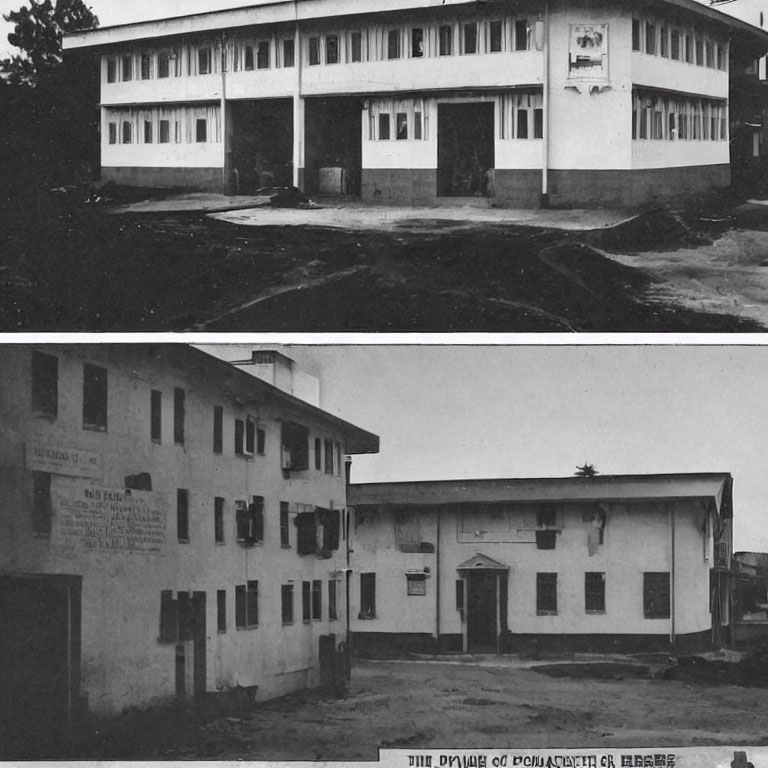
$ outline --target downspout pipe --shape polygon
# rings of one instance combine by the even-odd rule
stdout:
[[[438,506],[436,510],[436,536],[435,555],[436,609],[436,638],[435,645],[436,653],[440,653],[440,631],[441,621],[440,604],[441,596],[440,549],[441,525],[441,508]]]
[[[227,133],[228,129],[227,118],[226,81],[227,59],[227,39],[226,32],[222,30],[221,37],[221,54],[220,58],[221,78],[221,131],[222,153],[222,194],[226,195],[228,191],[227,157],[228,151],[228,138]]]
[[[542,172],[540,206],[545,209],[549,207],[549,161],[550,139],[550,18],[549,0],[544,3],[543,68],[543,118],[544,122],[543,129]]]
[[[352,459],[348,455],[345,460],[345,495],[346,507],[344,515],[345,525],[346,560],[345,579],[345,636],[347,653],[351,655],[350,604],[350,599],[351,571],[350,562],[351,558],[350,537],[350,510],[348,502],[348,498],[351,474]]]
[[[675,559],[676,537],[676,511],[673,505],[668,505],[668,512],[670,523],[670,542],[671,548],[670,565],[670,647],[672,654],[676,654],[676,632],[675,611],[676,607],[675,592]]]

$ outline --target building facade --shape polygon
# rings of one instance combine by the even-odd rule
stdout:
[[[405,649],[417,651],[512,652],[550,650],[619,652],[689,650],[718,646],[728,640],[732,535],[732,482],[729,474],[683,474],[528,480],[482,480],[390,483],[351,485],[348,503],[354,508],[354,526],[350,534],[353,557],[352,623],[355,652],[376,654]]]
[[[117,714],[129,708],[240,689],[257,701],[319,684],[326,672],[319,659],[332,660],[339,644],[346,641],[346,454],[378,451],[378,438],[229,364],[184,345],[41,345],[0,346],[0,582],[2,677],[0,724],[18,732],[31,722],[37,735],[71,721],[86,710],[97,715]],[[274,370],[275,356],[253,361]]]
[[[728,58],[750,60],[768,50],[768,34],[693,0],[661,0],[641,4],[595,0],[584,2],[381,0],[364,8],[350,0],[281,0],[234,10],[101,29],[65,37],[65,50],[94,50],[101,69],[102,177],[124,183],[247,192],[262,186],[293,184],[310,192],[349,193],[382,204],[425,204],[479,197],[497,205],[629,205],[729,185]]]

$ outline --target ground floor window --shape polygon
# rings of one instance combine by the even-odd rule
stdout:
[[[601,572],[587,572],[585,575],[585,611],[588,613],[605,613],[605,573]]]
[[[258,624],[258,581],[248,581],[246,585],[240,585],[236,586],[235,591],[236,603],[235,607],[236,617],[236,627],[240,629],[255,628]]]
[[[669,572],[644,572],[643,593],[644,616],[648,619],[670,618],[670,576]]]
[[[499,134],[501,139],[543,139],[544,116],[543,111],[543,94],[539,91],[522,91],[517,93],[503,94],[500,99],[499,118]]]
[[[375,618],[376,614],[376,573],[361,573],[360,578],[360,611],[359,618]]]
[[[294,619],[293,606],[294,596],[294,588],[292,584],[286,584],[281,587],[282,624],[292,624]]]
[[[370,108],[370,119],[368,136],[369,140],[374,140],[384,141],[392,139],[401,140],[422,140],[427,138],[425,120],[424,116],[426,112],[423,99],[403,99],[401,100],[383,100],[373,103]]]
[[[636,89],[633,93],[632,136],[633,140],[699,140],[722,141],[727,139],[727,106],[725,101],[706,99],[691,96],[662,94],[654,91]]]
[[[107,141],[111,144],[133,144],[170,143],[217,143],[221,141],[220,105],[203,106],[111,108],[107,110]]]
[[[536,588],[536,601],[537,615],[553,615],[557,614],[557,573],[537,573]]]

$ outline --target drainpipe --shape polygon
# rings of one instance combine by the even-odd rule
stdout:
[[[676,521],[675,518],[676,512],[673,507],[668,506],[668,512],[670,523],[671,555],[670,590],[670,647],[673,655],[676,651],[675,600],[675,525]]]
[[[221,39],[221,57],[220,61],[221,73],[221,100],[220,104],[221,116],[222,165],[222,194],[226,194],[228,186],[227,161],[227,150],[228,146],[227,133],[228,127],[227,123],[226,94],[226,69],[227,65],[226,32],[222,30]]]
[[[350,544],[350,509],[348,503],[348,494],[350,482],[352,460],[350,456],[345,457],[345,494],[346,498],[345,523],[346,558],[345,581],[345,607],[346,623],[345,632],[347,653],[351,655],[350,607],[350,590],[351,578],[350,557],[351,553]]]
[[[543,147],[542,170],[542,185],[540,203],[541,208],[549,208],[549,189],[548,185],[550,133],[549,129],[550,121],[549,117],[550,107],[550,19],[549,4],[548,0],[545,2],[544,17],[544,39],[543,86]]]
[[[296,90],[293,97],[293,158],[292,180],[293,186],[300,187],[300,170],[304,164],[304,106],[302,99],[303,55],[298,10],[298,0],[294,0],[295,29],[294,34],[294,53],[296,72]]]
[[[438,506],[436,510],[436,540],[435,551],[436,555],[435,560],[436,602],[436,652],[439,653],[440,649],[440,599],[441,595],[440,584],[440,552],[441,508]]]

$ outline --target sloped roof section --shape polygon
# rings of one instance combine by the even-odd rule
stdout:
[[[505,571],[509,570],[509,566],[502,563],[484,554],[478,553],[471,558],[460,564],[455,568],[458,570],[490,570]]]

